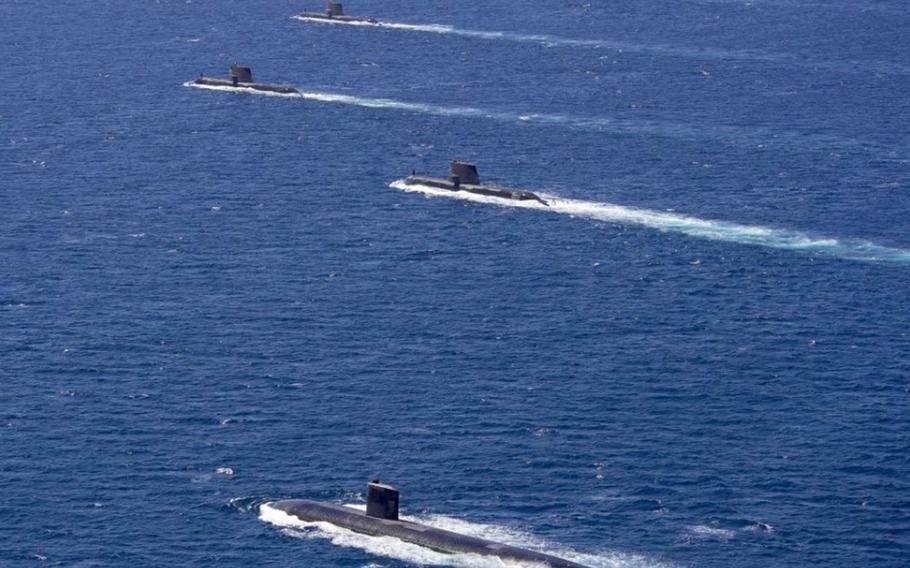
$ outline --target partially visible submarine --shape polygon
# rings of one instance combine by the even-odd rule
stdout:
[[[389,536],[445,553],[464,553],[498,557],[504,560],[526,562],[550,568],[588,568],[577,563],[553,556],[429,526],[399,519],[399,491],[392,486],[380,483],[378,478],[367,485],[367,506],[365,512],[343,506],[306,500],[283,500],[268,504],[272,507],[306,522],[326,522],[355,532],[372,536]]]
[[[450,163],[448,178],[437,178],[414,175],[408,177],[403,181],[407,185],[424,185],[436,188],[454,191],[464,191],[477,194],[513,200],[533,200],[549,207],[547,202],[534,193],[527,191],[515,190],[485,185],[481,185],[476,165],[455,160]]]
[[[289,94],[300,93],[297,89],[287,86],[258,83],[253,82],[252,72],[250,67],[233,64],[230,67],[228,79],[221,79],[209,77],[201,75],[193,82],[200,85],[220,86],[244,88],[254,90]]]
[[[328,1],[325,12],[309,12],[305,10],[297,16],[300,19],[327,20],[342,22],[358,22],[374,24],[379,24],[377,19],[366,17],[354,17],[345,15],[343,11],[343,7],[341,3]]]

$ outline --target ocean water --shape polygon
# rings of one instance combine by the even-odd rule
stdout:
[[[350,0],[345,10],[378,18],[381,26],[324,25],[291,18],[309,5],[285,0],[5,1],[1,3],[0,126],[0,566],[336,566],[341,567],[502,566],[491,559],[447,555],[283,517],[267,503],[287,496],[362,505],[365,482],[376,475],[401,488],[403,513],[431,524],[535,548],[599,568],[905,567],[910,557],[910,164],[910,12],[900,0],[642,0],[638,2],[389,2]],[[482,179],[546,195],[551,207],[401,186],[410,171],[442,175],[453,157],[478,162]],[[221,77],[231,62],[248,63],[259,81],[294,85],[302,94],[283,97],[186,86],[200,72]]]

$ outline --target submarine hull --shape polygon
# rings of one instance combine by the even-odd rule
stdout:
[[[229,79],[221,79],[203,76],[194,80],[194,84],[213,86],[218,86],[242,88],[253,90],[286,94],[296,94],[300,92],[292,87],[277,85],[273,85],[250,82],[235,82]]]
[[[326,522],[356,532],[372,536],[389,536],[445,553],[465,553],[499,557],[501,559],[535,563],[551,568],[587,568],[582,565],[563,559],[549,555],[515,547],[407,521],[371,517],[358,510],[336,505],[305,500],[284,500],[269,504],[270,506],[307,522]]]
[[[378,20],[374,18],[364,17],[356,17],[341,15],[329,15],[324,13],[304,12],[297,16],[298,19],[308,20],[329,21],[356,23],[360,23],[379,24]]]
[[[440,189],[444,189],[452,191],[464,191],[472,193],[511,200],[528,201],[536,201],[546,206],[550,206],[547,202],[532,192],[526,191],[506,189],[489,186],[462,183],[458,184],[448,179],[419,176],[410,176],[403,181],[407,185],[423,185]]]

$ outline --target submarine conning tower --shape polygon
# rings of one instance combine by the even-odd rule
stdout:
[[[233,64],[230,67],[230,78],[235,84],[239,82],[244,83],[252,83],[253,81],[251,69],[250,67]]]
[[[331,17],[334,16],[344,16],[342,3],[334,2],[327,2],[326,14]]]
[[[383,484],[377,479],[368,483],[367,490],[367,503],[366,516],[389,520],[398,520],[399,504],[399,491],[395,488],[389,485]]]
[[[464,162],[456,161],[451,161],[449,168],[449,180],[457,187],[462,183],[466,184],[479,185],[480,181],[476,165]]]

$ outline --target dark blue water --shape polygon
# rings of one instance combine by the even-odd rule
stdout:
[[[906,566],[910,551],[910,79],[910,16],[901,0],[554,2],[347,2],[346,10],[404,24],[450,26],[431,30],[320,25],[288,19],[304,7],[298,1],[6,1],[0,4],[0,181],[0,566],[408,566],[431,561],[408,549],[371,544],[313,529],[281,529],[259,518],[260,503],[285,496],[358,503],[365,480],[376,474],[402,488],[405,512],[612,567]],[[454,157],[477,161],[485,179],[554,196],[552,211],[406,193],[388,185],[414,169],[441,175]],[[232,61],[250,64],[259,80],[294,85],[312,98],[283,98],[185,88],[200,71],[221,76]]]

